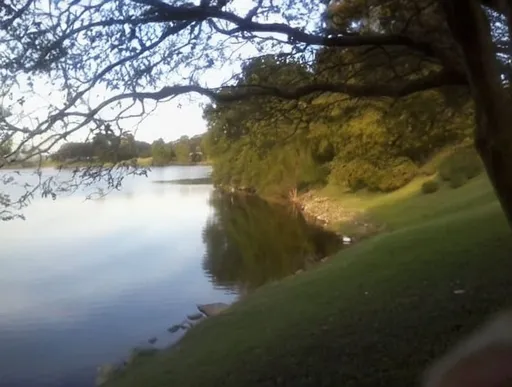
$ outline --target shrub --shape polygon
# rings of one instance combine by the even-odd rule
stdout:
[[[434,192],[438,191],[440,186],[438,181],[434,180],[430,180],[423,183],[421,188],[423,193],[426,194],[434,193]]]
[[[419,170],[416,164],[409,159],[405,159],[400,160],[393,166],[381,172],[380,176],[380,180],[376,188],[381,191],[388,192],[396,190],[404,186],[414,179],[419,173]]]
[[[353,160],[349,162],[340,162],[337,159],[332,165],[329,177],[330,182],[340,186],[345,186],[354,192],[364,188],[370,187],[375,184],[375,179],[379,171],[370,163],[364,160]]]
[[[483,169],[482,163],[477,153],[473,148],[465,147],[454,152],[440,163],[439,170],[439,175],[443,180],[452,182],[453,179],[457,181],[453,184],[458,184],[462,181],[473,178],[480,174]]]
[[[329,179],[331,183],[343,186],[347,186],[350,190],[355,191],[365,188],[375,191],[389,192],[401,188],[418,175],[419,171],[418,167],[410,159],[402,158],[378,165],[378,166],[365,160],[355,160],[345,163],[333,164]]]
[[[465,174],[461,173],[457,173],[453,175],[452,174],[450,181],[450,187],[455,189],[460,187],[464,185],[468,181],[468,177]]]
[[[421,168],[420,173],[426,176],[432,176],[436,174],[437,172],[437,167],[431,164],[426,164],[428,165],[425,165]]]

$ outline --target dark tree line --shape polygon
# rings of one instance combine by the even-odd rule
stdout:
[[[207,154],[202,144],[202,135],[197,135],[192,137],[184,136],[180,137],[178,140],[167,143],[162,139],[156,140],[151,146],[151,155],[153,158],[153,165],[165,165],[171,163],[185,164],[202,162],[207,160]]]
[[[58,150],[49,157],[56,162],[80,162],[113,163],[142,158],[143,159],[152,158],[152,165],[166,165],[174,162],[179,163],[194,163],[205,161],[206,156],[201,147],[202,135],[192,137],[184,136],[177,140],[166,143],[163,139],[158,139],[151,144],[143,141],[137,141],[132,134],[124,134],[120,136],[108,133],[106,134],[96,134],[91,140],[80,142],[67,142],[60,146]]]
[[[81,142],[65,142],[56,152],[51,155],[51,159],[61,162],[72,161],[85,161],[116,162],[130,160],[134,158],[143,157],[151,157],[151,144],[141,141],[136,141],[132,134],[126,134],[120,137],[114,135],[102,134],[96,134],[92,140]]]

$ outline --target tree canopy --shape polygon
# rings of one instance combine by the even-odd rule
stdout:
[[[330,181],[353,190],[368,188],[372,190],[391,191],[401,187],[422,172],[421,168],[433,155],[444,147],[464,142],[472,133],[473,108],[467,91],[462,90],[456,95],[457,103],[448,105],[444,93],[431,91],[405,97],[397,101],[386,99],[360,101],[331,93],[297,101],[289,101],[268,97],[255,97],[234,103],[217,102],[206,107],[204,115],[208,123],[208,131],[205,140],[209,155],[214,167],[214,180],[219,184],[251,188],[264,195],[289,195],[300,189]],[[297,73],[305,78],[308,70],[297,61],[267,55],[249,62],[239,82],[245,84],[265,79],[267,83],[278,84]],[[315,68],[309,72],[311,77],[319,70]]]
[[[2,47],[0,66],[2,106],[15,114],[1,117],[4,142],[16,137],[18,147],[30,143],[34,152],[45,152],[70,134],[85,129],[92,133],[102,131],[107,124],[120,130],[130,117],[147,115],[149,107],[183,94],[197,93],[210,98],[217,108],[223,104],[268,96],[262,111],[271,111],[273,100],[288,101],[291,111],[327,94],[362,99],[377,106],[385,99],[411,101],[417,93],[428,93],[434,106],[439,100],[441,108],[470,96],[474,105],[476,121],[475,142],[506,213],[512,216],[512,163],[507,155],[512,149],[510,99],[508,84],[510,77],[510,27],[512,19],[508,3],[503,1],[407,0],[347,0],[341,1],[293,0],[203,0],[196,2],[153,0],[75,0],[52,2],[37,0],[7,1],[0,5],[0,43]],[[304,70],[293,72],[293,76],[268,77],[247,77],[253,57],[269,54],[298,65]],[[51,85],[53,94],[44,115],[32,121],[26,119],[32,114],[22,108],[28,99],[40,92],[45,85]],[[219,72],[224,65],[229,65],[231,72]],[[249,158],[257,156],[243,153],[243,157]]]

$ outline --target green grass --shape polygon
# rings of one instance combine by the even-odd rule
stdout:
[[[422,192],[421,187],[424,182],[433,179],[429,177],[418,178],[401,189],[387,194],[368,192],[360,192],[353,194],[342,192],[336,187],[329,186],[320,191],[319,194],[329,197],[339,202],[340,206],[357,209],[366,212],[374,221],[387,224],[388,230],[392,230],[420,223],[427,220],[442,217],[484,204],[497,201],[494,192],[486,176],[482,175],[468,181],[465,185],[456,189],[451,188],[448,183],[442,183],[438,192],[426,195]]]
[[[177,386],[196,387],[305,386],[409,387],[416,384],[423,368],[456,340],[474,328],[490,314],[512,302],[512,258],[512,237],[505,219],[486,179],[478,178],[457,190],[445,188],[431,195],[421,195],[409,186],[409,195],[401,192],[383,197],[352,198],[375,216],[389,224],[392,231],[379,235],[339,253],[336,257],[310,271],[264,286],[232,307],[224,314],[201,323],[187,334],[177,347],[137,363],[127,371],[117,376],[109,385],[115,387],[152,387]],[[465,289],[465,294],[454,294],[456,289]]]
[[[153,162],[153,158],[152,157],[148,157],[144,158],[139,157],[138,159],[137,157],[137,165],[143,167],[151,167]]]

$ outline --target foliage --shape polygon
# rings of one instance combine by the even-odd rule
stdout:
[[[418,173],[418,167],[409,159],[404,158],[395,160],[389,163],[385,163],[373,164],[364,160],[355,160],[342,164],[336,164],[330,177],[332,183],[341,185],[346,184],[350,190],[355,191],[365,188],[375,191],[389,192],[404,186],[414,178]]]
[[[204,139],[214,166],[213,178],[217,184],[250,187],[265,196],[286,196],[291,192],[330,182],[357,190],[363,188],[388,192],[402,187],[420,173],[419,167],[444,146],[459,142],[466,138],[471,129],[472,109],[468,102],[460,101],[460,106],[439,110],[438,106],[444,97],[439,93],[431,92],[418,96],[413,96],[394,103],[388,100],[355,102],[335,95],[324,95],[311,99],[289,102],[260,97],[240,102],[211,104],[205,108],[204,116],[208,123],[208,132]],[[244,76],[239,83],[247,84],[256,79],[267,83],[300,82],[312,75],[293,60],[267,56],[263,60],[259,58],[245,68]],[[455,114],[455,109],[459,109],[461,114]]]
[[[439,182],[436,180],[429,180],[425,182],[422,185],[421,189],[424,194],[429,194],[437,192],[439,190],[440,186]]]
[[[179,140],[174,143],[173,145],[176,161],[179,163],[186,163],[191,162],[190,155],[191,151],[188,137],[186,136],[182,136]]]
[[[393,191],[404,186],[417,176],[419,171],[418,167],[409,159],[404,158],[395,160],[392,166],[388,168],[380,174],[380,182],[377,187],[379,191],[388,192]]]
[[[173,160],[175,159],[175,154],[171,144],[166,144],[164,140],[161,138],[153,142],[151,146],[151,153],[153,160],[153,165],[157,166],[169,164]]]
[[[460,187],[466,184],[468,180],[467,176],[464,174],[460,172],[456,172],[450,176],[450,182],[449,180],[450,187],[455,189]]]
[[[439,173],[442,179],[446,181],[451,181],[456,180],[459,182],[454,184],[457,185],[464,179],[471,179],[479,175],[483,170],[483,165],[477,153],[473,147],[465,147],[456,150],[442,161],[439,167]]]
[[[195,136],[191,138],[184,136],[178,140],[167,143],[161,138],[155,141],[151,144],[143,141],[137,141],[132,134],[126,133],[119,137],[111,133],[97,133],[90,141],[80,142],[65,142],[56,152],[51,155],[51,159],[58,162],[88,162],[113,163],[136,159],[143,159],[152,158],[152,164],[156,166],[167,165],[174,162],[182,163],[199,162],[204,160],[205,154],[201,148],[202,136]]]
[[[0,138],[0,157],[4,157],[8,155],[12,150],[13,144],[12,139],[6,140],[2,140],[4,139]]]
[[[94,136],[92,140],[83,142],[66,142],[54,153],[50,156],[52,160],[59,162],[94,161],[105,163],[119,162],[133,159],[139,157],[148,157],[150,149],[150,144],[140,141],[136,141],[132,135],[128,133],[120,137],[107,133],[103,134],[99,133]]]
[[[177,140],[167,143],[166,144],[162,138],[152,143],[151,154],[153,158],[153,165],[166,165],[172,163],[187,164],[200,162],[206,160],[206,151],[202,150],[203,136],[198,135],[193,137],[183,136]]]

